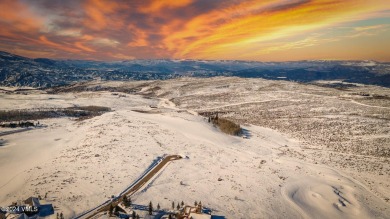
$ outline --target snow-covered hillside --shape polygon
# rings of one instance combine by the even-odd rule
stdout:
[[[191,79],[187,78],[167,81],[115,83],[95,82],[82,85],[88,87],[142,87],[137,94],[129,94],[105,91],[47,94],[41,91],[29,91],[28,95],[0,92],[1,110],[96,105],[110,107],[112,111],[90,119],[81,121],[65,118],[40,120],[48,127],[0,137],[6,143],[0,147],[0,206],[6,206],[12,202],[47,193],[47,201],[54,204],[57,212],[62,212],[68,218],[94,207],[120,192],[134,181],[156,158],[165,154],[178,154],[186,158],[170,163],[143,189],[132,196],[133,203],[148,205],[149,201],[166,209],[170,208],[172,201],[190,203],[200,201],[215,213],[230,218],[386,218],[390,213],[389,203],[369,187],[362,177],[371,175],[367,173],[356,176],[357,172],[348,171],[330,162],[322,162],[328,156],[322,155],[333,151],[322,148],[320,143],[311,145],[299,136],[284,130],[282,126],[271,129],[266,121],[263,126],[249,119],[241,123],[249,138],[226,135],[214,127],[198,114],[205,111],[231,111],[220,115],[243,121],[237,107],[248,114],[248,105],[284,103],[284,101],[294,101],[305,108],[330,117],[329,112],[339,112],[339,105],[325,105],[337,100],[334,94],[341,91],[312,85],[303,88],[298,84],[290,82],[277,82],[258,79],[218,78],[206,79]],[[383,172],[371,181],[382,184],[383,195],[387,196],[390,192],[384,181],[388,178],[388,162],[383,160]],[[285,105],[269,109],[269,113],[280,113],[278,109],[297,110],[292,106]],[[380,120],[381,112],[387,117],[388,106],[381,105],[375,119]],[[251,108],[253,119],[259,114],[259,108]],[[321,98],[323,106],[313,107]],[[340,104],[353,103],[349,100],[341,100]],[[283,117],[285,121],[293,122],[293,118]],[[373,91],[378,88],[370,87],[365,90]],[[382,94],[388,94],[388,90],[381,90]],[[369,105],[373,102],[360,102]],[[363,108],[369,106],[355,105]],[[389,159],[383,156],[378,159]]]

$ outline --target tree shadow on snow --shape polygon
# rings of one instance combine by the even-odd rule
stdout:
[[[241,135],[243,138],[250,139],[252,136],[251,132],[247,129],[243,128],[241,128]]]

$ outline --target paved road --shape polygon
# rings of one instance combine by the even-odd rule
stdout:
[[[182,157],[178,155],[168,155],[170,156],[166,156],[155,165],[151,164],[153,165],[146,170],[141,176],[141,177],[137,179],[134,183],[124,190],[119,196],[112,200],[108,200],[95,208],[83,213],[80,215],[75,217],[74,219],[86,219],[91,218],[97,214],[104,211],[108,211],[111,204],[114,207],[120,203],[125,195],[131,195],[133,194],[141,188],[151,179],[169,162],[175,160],[181,159]]]

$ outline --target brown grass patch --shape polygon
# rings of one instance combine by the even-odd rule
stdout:
[[[222,118],[216,118],[211,120],[213,124],[214,124],[223,132],[232,135],[237,135],[241,134],[241,129],[240,125],[237,124],[229,120]]]

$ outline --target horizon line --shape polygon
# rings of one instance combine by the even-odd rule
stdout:
[[[62,58],[40,57],[30,57],[22,55],[17,54],[12,52],[1,50],[0,51],[0,52],[7,53],[12,55],[30,59],[34,60],[37,59],[48,59],[56,61],[79,61],[102,62],[117,62],[136,61],[140,61],[145,60],[143,61],[159,60],[182,61],[231,61],[248,62],[269,63],[273,63],[296,62],[311,62],[320,61],[324,62],[328,61],[331,62],[335,62],[339,61],[340,62],[344,61],[355,62],[360,62],[364,61],[367,62],[386,63],[390,63],[390,60],[386,61],[380,61],[373,59],[334,59],[330,58],[320,59],[309,59],[295,60],[273,61],[268,61],[237,59],[189,59],[181,58],[183,59],[173,58],[153,58],[145,59],[141,58],[137,59],[120,59],[116,60],[88,59],[78,59]]]

